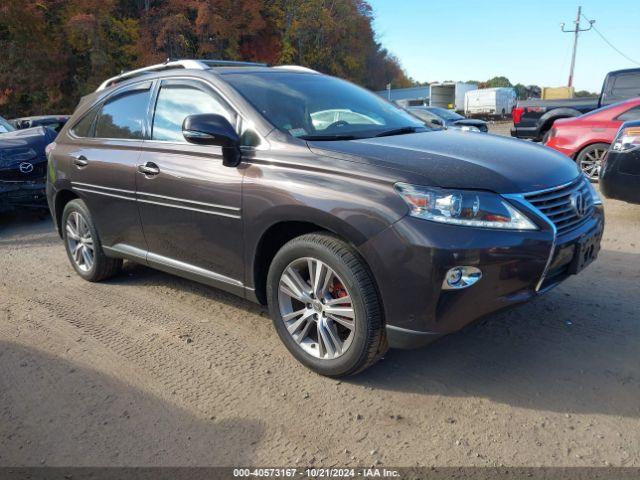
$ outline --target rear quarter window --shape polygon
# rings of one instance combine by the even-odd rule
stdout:
[[[95,109],[89,112],[82,117],[80,121],[78,121],[72,129],[73,135],[83,138],[92,137],[93,133],[92,128],[96,113]]]
[[[617,120],[624,121],[640,120],[640,106],[639,106],[632,108],[621,114],[617,117]]]
[[[144,123],[150,97],[150,89],[136,89],[124,92],[108,99],[103,105],[97,115],[95,126],[95,137],[100,138],[129,139],[142,139],[144,135]]]

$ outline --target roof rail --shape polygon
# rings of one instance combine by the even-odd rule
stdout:
[[[264,63],[258,63],[238,61],[218,60],[201,59],[203,60],[183,59],[174,60],[168,59],[165,62],[122,73],[122,74],[112,77],[104,81],[95,91],[100,91],[126,80],[140,76],[150,72],[174,69],[193,69],[204,70],[215,67],[246,66],[268,66]]]
[[[215,60],[203,59],[198,61],[210,67],[223,67],[244,66],[248,66],[265,67],[269,64],[265,63],[242,61],[219,60]]]
[[[302,66],[296,65],[279,65],[272,68],[285,69],[301,72],[315,73],[319,73],[319,72],[310,68]]]
[[[106,80],[98,87],[96,91],[100,91],[121,82],[150,72],[167,70],[172,69],[197,69],[202,70],[210,68],[197,60],[172,60],[168,59],[168,60],[160,64],[153,65],[130,71],[121,74],[110,78]]]

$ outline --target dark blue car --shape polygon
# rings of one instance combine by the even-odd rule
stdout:
[[[423,121],[432,128],[456,128],[488,133],[488,126],[485,121],[477,119],[469,119],[450,110],[438,107],[417,106],[407,108],[409,112]]]
[[[40,209],[46,207],[45,184],[47,160],[44,147],[55,140],[57,134],[54,130],[44,127],[38,127],[21,130],[17,130],[0,116],[0,213],[20,208],[31,208]]]

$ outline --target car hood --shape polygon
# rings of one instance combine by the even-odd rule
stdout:
[[[36,127],[28,129],[18,130],[1,134],[0,135],[0,150],[4,151],[21,147],[28,147],[36,149],[40,155],[40,153],[44,154],[44,149],[46,145],[54,141],[56,136],[55,132],[44,127]]]
[[[454,130],[441,130],[386,137],[346,141],[319,141],[309,142],[309,147],[316,153],[369,164],[373,167],[380,167],[396,170],[399,181],[409,181],[425,185],[447,188],[459,188],[489,190],[498,193],[519,193],[539,190],[570,182],[579,175],[579,170],[572,160],[553,150],[530,142],[487,134]]]

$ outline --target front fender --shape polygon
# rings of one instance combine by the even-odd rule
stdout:
[[[249,164],[245,170],[243,184],[243,213],[245,248],[245,282],[253,286],[253,266],[258,255],[262,238],[274,225],[290,222],[297,225],[304,224],[311,229],[315,227],[332,232],[352,244],[356,248],[394,223],[408,213],[408,207],[394,189],[392,181],[380,181],[359,179],[352,171],[346,171],[339,167],[336,161],[335,168],[310,170],[291,165],[267,165],[259,163]]]

